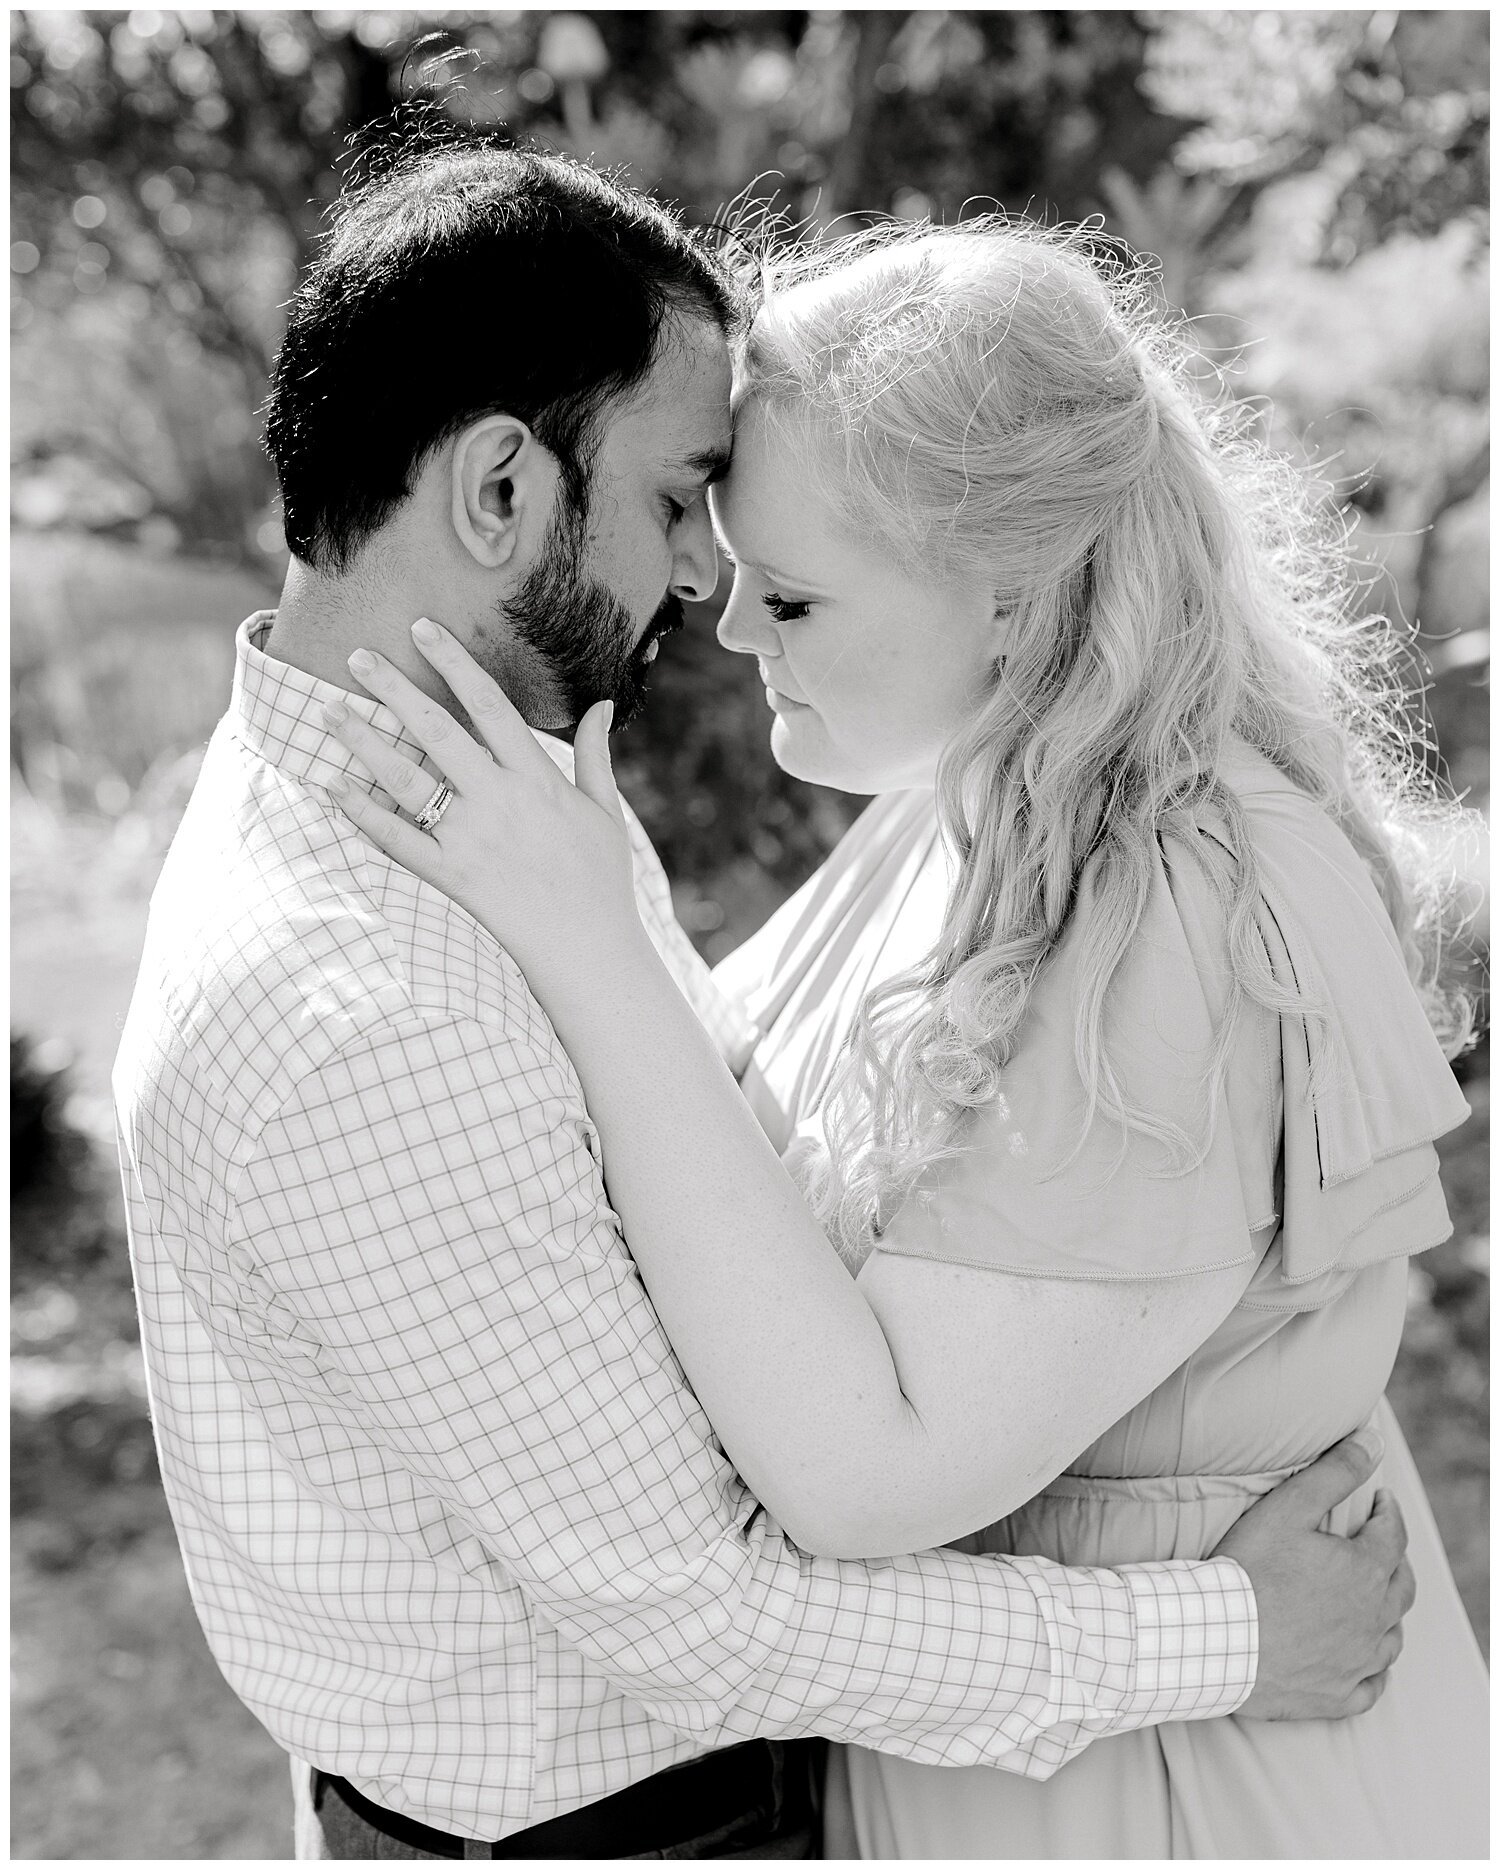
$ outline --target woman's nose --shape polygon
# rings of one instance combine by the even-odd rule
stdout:
[[[734,587],[717,626],[718,639],[726,649],[771,658],[777,656],[780,647],[772,621],[761,606],[743,588],[737,575]]]

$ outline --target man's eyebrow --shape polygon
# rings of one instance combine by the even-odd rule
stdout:
[[[708,484],[713,484],[723,479],[729,470],[731,459],[731,447],[715,445],[678,458],[667,464],[669,471],[685,473]]]

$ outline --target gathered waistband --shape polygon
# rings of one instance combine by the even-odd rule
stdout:
[[[1199,1501],[1239,1500],[1248,1502],[1265,1494],[1300,1470],[1293,1466],[1253,1473],[1229,1475],[1173,1475],[1153,1477],[1097,1477],[1066,1474],[1057,1477],[1038,1492],[1035,1498],[1078,1498],[1179,1505]]]
[[[1073,1565],[1107,1565],[1166,1558],[1202,1558],[1212,1552],[1242,1514],[1305,1466],[1296,1464],[1248,1473],[1110,1477],[1072,1474],[1059,1475],[1010,1515],[963,1543],[964,1549],[1033,1554]],[[1379,1477],[1378,1470],[1323,1520],[1325,1531],[1346,1536],[1362,1527],[1371,1510]]]

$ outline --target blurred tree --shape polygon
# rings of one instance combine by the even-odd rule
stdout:
[[[163,542],[226,547],[274,571],[280,542],[254,419],[288,295],[339,185],[346,139],[403,98],[430,97],[454,119],[610,164],[706,224],[737,198],[755,212],[821,230],[871,212],[950,219],[994,203],[1060,220],[1098,214],[1161,262],[1164,295],[1193,313],[1215,307],[1271,330],[1270,308],[1305,307],[1300,358],[1325,356],[1342,309],[1316,306],[1308,281],[1326,267],[1375,266],[1395,242],[1470,221],[1482,241],[1487,127],[1484,15],[1451,13],[912,9],[872,11],[23,11],[12,16],[16,508],[32,524],[71,519],[133,533],[170,520]],[[696,905],[704,940],[738,921],[738,895],[796,879],[844,808],[807,806],[808,836],[786,817],[794,796],[761,745],[754,680],[682,641],[663,658],[658,687],[694,731],[667,736],[662,709],[632,732],[626,757],[678,876],[716,875],[724,900]],[[1381,353],[1348,392],[1362,411],[1343,422],[1321,400],[1320,365],[1252,384],[1283,396],[1293,432],[1342,457],[1346,483],[1372,518],[1383,500],[1394,531],[1423,541],[1396,570],[1410,611],[1437,582],[1439,522],[1485,476],[1483,387],[1469,368],[1470,293],[1457,341],[1391,386]],[[1304,186],[1295,240],[1281,242],[1281,202]],[[670,808],[691,796],[702,823]]]
[[[1081,13],[758,12],[182,11],[30,10],[12,14],[12,269],[20,289],[13,323],[20,356],[39,390],[19,420],[20,515],[36,524],[74,507],[70,478],[107,525],[165,518],[181,542],[253,554],[274,542],[269,479],[250,414],[260,402],[285,303],[338,187],[346,141],[404,97],[430,95],[453,117],[611,164],[705,223],[746,192],[772,214],[819,227],[857,210],[957,214],[972,196],[1033,203],[1066,217],[1100,206],[1089,183],[1103,157],[1142,179],[1159,165],[1184,125],[1163,117],[1137,91],[1149,37],[1132,15]]]
[[[1171,162],[1142,190],[1133,177],[1107,166],[1100,180],[1123,233],[1133,246],[1162,256],[1165,295],[1171,303],[1197,311],[1197,280],[1212,267],[1241,260],[1252,207],[1260,192],[1292,176],[1320,172],[1329,184],[1311,243],[1319,263],[1344,264],[1398,233],[1433,235],[1456,216],[1486,224],[1488,203],[1488,21],[1482,12],[1195,10],[1142,14],[1149,36],[1139,88],[1157,109],[1193,125],[1174,147]]]
[[[1196,281],[1244,228],[1256,194],[1285,174],[1317,167],[1337,176],[1323,237],[1327,257],[1344,260],[1400,229],[1431,231],[1453,215],[1483,212],[1488,119],[1482,15],[1343,12],[878,11],[557,12],[393,11],[35,11],[12,15],[13,268],[24,280],[22,316],[107,296],[135,409],[122,432],[87,423],[95,458],[118,481],[134,477],[189,542],[245,543],[233,508],[262,505],[268,486],[244,412],[258,404],[284,304],[337,188],[345,140],[405,96],[433,94],[453,116],[618,166],[704,222],[746,193],[773,213],[823,229],[850,213],[952,216],[992,200],[1068,220],[1106,209],[1135,246],[1160,255],[1167,298],[1196,310]],[[143,446],[141,402],[182,367],[214,378],[209,429],[180,406]],[[72,426],[28,439],[34,462],[84,451]],[[96,351],[98,316],[81,321]]]
[[[1489,119],[1487,14],[1455,11],[1217,11],[1155,13],[1143,88],[1160,109],[1199,120],[1174,153],[1177,169],[1234,186],[1261,186],[1290,174],[1325,168],[1335,180],[1321,232],[1321,259],[1342,265],[1396,233],[1434,234],[1456,216],[1487,220]]]
[[[1277,441],[1323,465],[1349,508],[1370,573],[1369,604],[1410,620],[1422,634],[1411,685],[1428,688],[1427,711],[1455,781],[1482,802],[1487,786],[1484,737],[1488,594],[1481,548],[1488,467],[1488,14],[1462,11],[1191,11],[1142,14],[1151,32],[1141,88],[1159,108],[1196,121],[1145,189],[1109,172],[1102,179],[1120,228],[1134,245],[1162,256],[1166,296],[1202,319],[1199,336],[1232,357],[1252,331],[1240,388],[1269,395]]]
[[[390,107],[389,67],[354,18],[300,13],[31,12],[13,14],[11,51],[13,232],[36,246],[39,266],[70,273],[75,291],[100,291],[105,277],[143,286],[191,326],[205,347],[262,382],[278,337],[277,292],[306,263],[324,207],[337,191],[336,163],[348,133]]]
[[[250,416],[261,400],[285,300],[337,185],[334,166],[349,130],[389,107],[388,67],[350,14],[331,20],[298,13],[37,12],[12,14],[12,269],[26,275],[30,317],[47,310],[75,326],[81,346],[109,357],[108,380],[84,383],[81,407],[67,413],[68,394],[52,398],[51,421],[24,437],[23,461],[44,463],[61,453],[92,460],[117,482],[140,490],[150,511],[168,517],[186,542],[248,549],[247,526],[269,497],[270,481]]]

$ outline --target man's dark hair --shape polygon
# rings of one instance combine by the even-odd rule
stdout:
[[[324,572],[345,571],[355,553],[413,491],[413,477],[432,450],[491,413],[523,419],[561,465],[564,495],[576,510],[586,507],[590,465],[605,408],[648,374],[669,312],[703,317],[729,334],[740,320],[740,299],[728,270],[664,208],[581,162],[466,138],[396,156],[344,195],[324,247],[295,295],[267,401],[266,444],[280,482],[286,543],[294,555]]]

